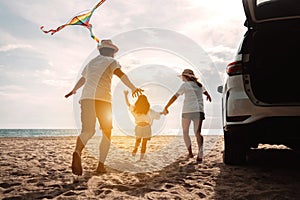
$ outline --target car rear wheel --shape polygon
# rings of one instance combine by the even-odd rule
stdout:
[[[229,131],[224,131],[224,145],[223,162],[226,164],[235,165],[239,165],[245,163],[246,159],[246,153],[247,149],[246,140],[245,134],[244,134],[240,131],[236,130],[233,130]]]

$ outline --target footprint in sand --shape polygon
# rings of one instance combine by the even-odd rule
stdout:
[[[173,188],[175,186],[171,184],[166,184],[164,187],[167,189]]]

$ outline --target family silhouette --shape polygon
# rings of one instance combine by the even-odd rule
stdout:
[[[151,126],[154,119],[159,120],[162,114],[166,115],[169,113],[168,109],[172,104],[180,95],[184,95],[184,99],[182,113],[182,125],[184,141],[188,151],[188,155],[191,159],[193,156],[191,141],[189,134],[189,128],[192,121],[193,121],[195,135],[197,139],[198,149],[197,161],[202,163],[203,155],[203,137],[201,133],[202,122],[205,118],[203,100],[202,94],[206,95],[209,102],[211,98],[203,85],[198,80],[195,76],[193,71],[189,69],[185,69],[179,77],[182,79],[183,83],[178,90],[170,99],[162,111],[154,111],[151,107],[147,97],[143,94],[143,90],[137,87],[131,82],[126,74],[121,70],[121,66],[114,56],[118,51],[118,47],[110,40],[103,40],[98,44],[97,48],[100,54],[91,60],[84,68],[81,74],[81,77],[70,92],[64,96],[67,98],[75,93],[79,88],[83,87],[81,97],[79,102],[81,110],[81,132],[76,141],[76,144],[72,159],[72,173],[76,175],[82,175],[83,171],[81,157],[82,150],[95,133],[96,119],[98,121],[103,134],[99,148],[99,160],[96,173],[105,173],[106,169],[104,164],[110,148],[112,127],[112,105],[111,84],[113,75],[116,75],[131,91],[132,97],[137,98],[135,104],[130,104],[128,97],[129,91],[125,90],[124,92],[126,104],[135,121],[135,144],[131,155],[135,157],[141,142],[142,144],[141,149],[140,160],[144,159],[146,151],[147,142],[151,139],[152,135]]]

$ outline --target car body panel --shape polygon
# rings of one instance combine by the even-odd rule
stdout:
[[[227,81],[224,88],[223,95],[223,100],[225,99],[223,107],[225,106],[225,110],[223,118],[223,123],[224,127],[230,125],[246,124],[251,123],[264,118],[271,117],[295,116],[300,116],[300,106],[291,106],[287,105],[283,106],[272,106],[271,104],[255,105],[249,98],[243,86],[243,75],[237,75],[239,76],[230,77]],[[244,121],[236,122],[227,122],[226,117],[242,116],[244,115],[250,115],[250,117]]]

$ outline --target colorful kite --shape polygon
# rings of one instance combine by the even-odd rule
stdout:
[[[80,25],[85,27],[89,29],[91,36],[97,43],[99,43],[99,39],[93,34],[92,29],[92,24],[89,23],[91,17],[93,13],[100,5],[106,1],[107,0],[101,0],[92,10],[86,13],[80,14],[71,19],[70,22],[69,22],[65,24],[60,26],[56,29],[55,30],[53,29],[46,31],[48,30],[43,30],[44,26],[42,26],[40,27],[43,32],[47,34],[48,33],[50,32],[51,34],[52,35],[57,32],[64,28],[65,27],[69,25]]]

